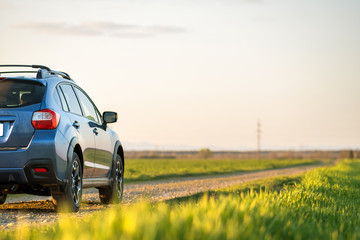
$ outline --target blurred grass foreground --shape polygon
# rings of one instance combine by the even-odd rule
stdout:
[[[335,166],[317,169],[306,173],[303,177],[285,178],[275,178],[229,188],[206,194],[199,198],[180,201],[172,201],[153,204],[145,202],[128,206],[118,205],[104,211],[82,218],[71,217],[62,219],[57,223],[40,227],[29,226],[19,227],[15,230],[0,233],[0,239],[146,239],[150,240],[155,239],[356,239],[360,238],[360,219],[359,215],[360,203],[360,160],[345,160]],[[265,183],[265,188],[260,187]]]

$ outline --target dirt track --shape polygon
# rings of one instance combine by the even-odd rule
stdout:
[[[283,175],[293,175],[302,173],[309,170],[321,166],[318,165],[314,166],[302,166],[283,169],[269,170],[247,173],[230,174],[213,176],[199,177],[189,177],[170,180],[153,181],[149,182],[132,184],[126,184],[124,192],[124,204],[130,204],[140,199],[147,199],[151,201],[158,201],[191,195],[196,193],[220,188],[264,178]],[[35,224],[54,222],[63,214],[57,214],[54,209],[50,197],[41,197],[29,195],[10,195],[6,203],[0,206],[0,229],[12,228],[22,224],[37,223]],[[82,207],[79,212],[74,215],[81,216],[109,207],[100,203],[97,189],[86,189],[83,196]]]

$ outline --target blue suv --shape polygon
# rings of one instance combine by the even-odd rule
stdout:
[[[48,67],[40,65],[0,65],[1,68],[8,71],[0,71],[0,205],[5,202],[7,194],[27,193],[52,197],[55,207],[60,210],[65,208],[71,211],[78,211],[80,206],[83,188],[98,187],[101,203],[121,202],[123,195],[124,161],[124,153],[123,148],[116,133],[108,127],[108,123],[117,122],[117,113],[108,111],[101,114],[89,96],[66,73],[52,70]],[[18,68],[27,69],[19,72]],[[15,78],[14,74],[21,74]]]

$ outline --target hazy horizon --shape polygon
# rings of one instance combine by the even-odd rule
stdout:
[[[248,151],[257,151],[257,147],[246,147],[240,146],[236,147],[232,147],[209,145],[192,146],[188,145],[161,145],[148,142],[136,142],[138,143],[124,141],[122,144],[124,147],[125,151],[198,151],[201,149],[207,148],[213,151],[233,151],[237,152]],[[284,147],[280,146],[267,146],[259,150],[264,151],[332,151],[353,150],[357,151],[360,150],[359,145],[335,146],[327,146],[323,145],[315,146],[308,146],[305,145],[301,146]]]
[[[360,83],[359,79],[360,73],[360,2],[353,0],[338,1],[332,0],[309,1],[219,0],[182,1],[174,0],[135,1],[97,0],[50,1],[0,0],[2,54],[0,64],[41,64],[68,73],[90,96],[101,111],[110,110],[118,112],[119,121],[111,126],[127,144],[149,143],[164,149],[168,146],[185,146],[197,148],[211,147],[229,149],[257,149],[257,120],[262,121],[261,149],[292,149],[329,147],[336,149],[347,147],[360,148]]]

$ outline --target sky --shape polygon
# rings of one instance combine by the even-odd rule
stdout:
[[[1,45],[0,64],[42,64],[56,70],[67,72],[90,96],[101,111],[111,110],[118,112],[119,120],[111,127],[116,130],[126,150],[193,150],[204,148],[219,150],[255,150],[257,146],[257,122],[261,122],[261,150],[288,150],[360,148],[360,0],[304,0],[300,1],[290,0],[133,0],[129,1],[117,0],[0,0],[0,41]]]

